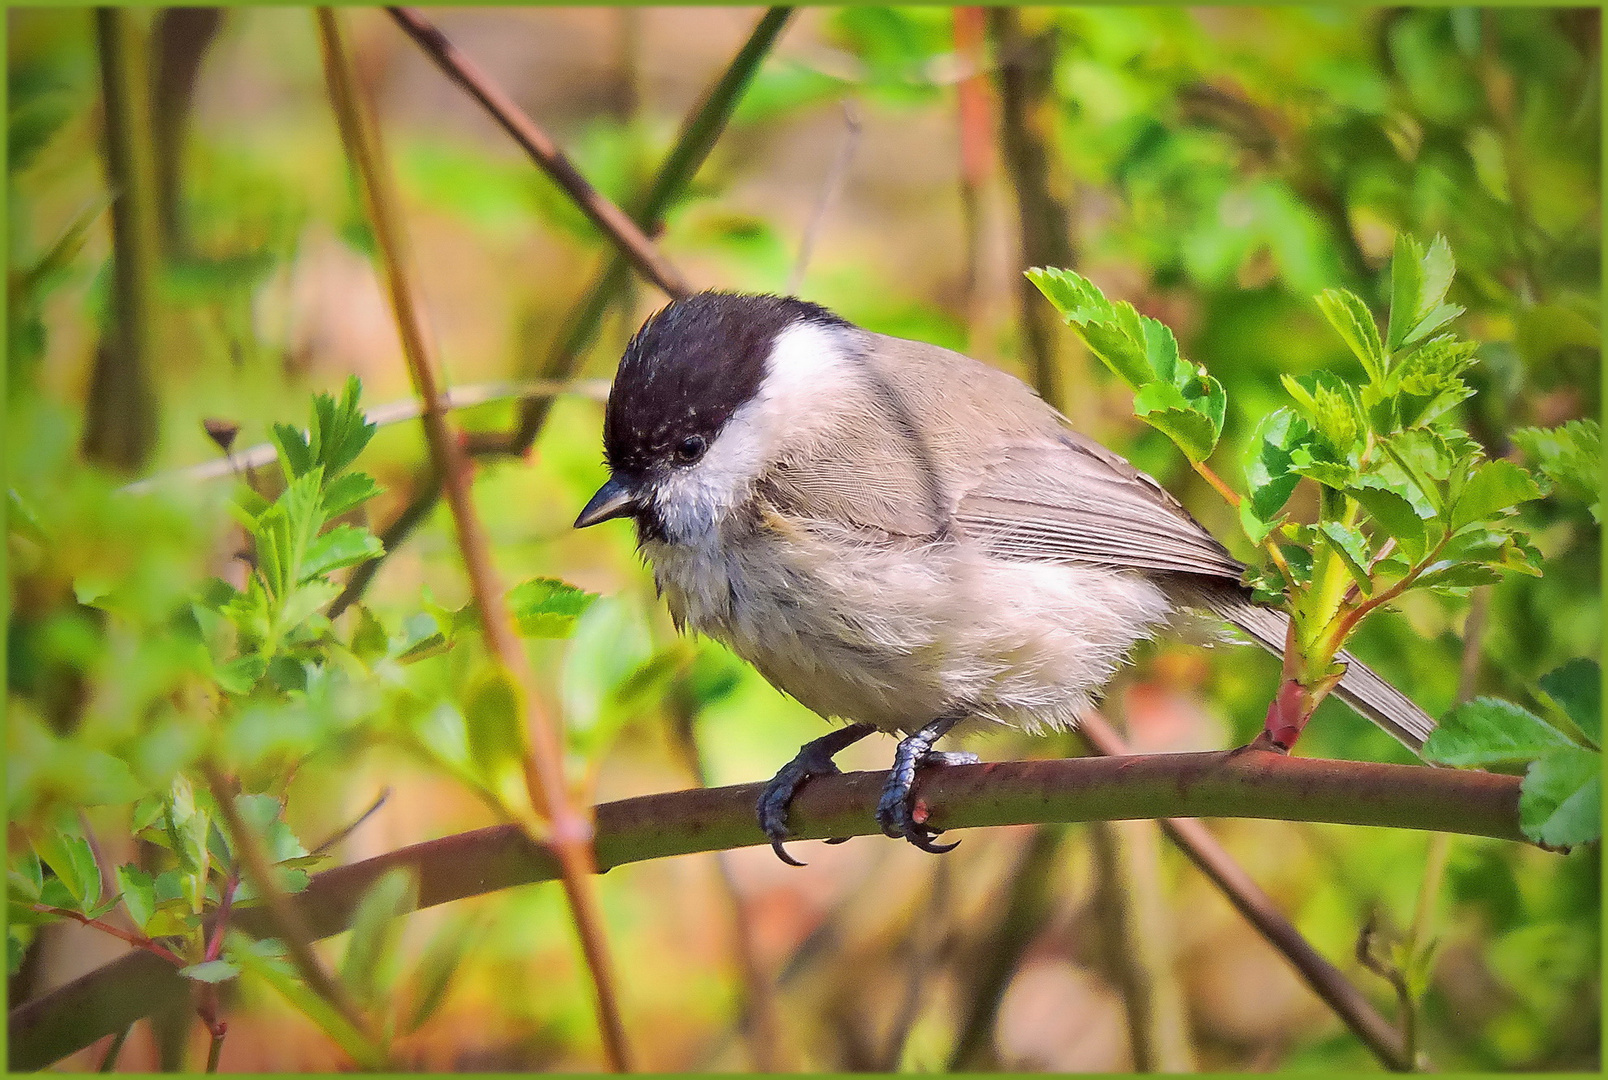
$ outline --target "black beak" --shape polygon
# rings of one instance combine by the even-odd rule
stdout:
[[[609,520],[634,514],[639,507],[637,492],[617,477],[612,477],[597,491],[575,521],[574,527],[578,529],[588,527]]]

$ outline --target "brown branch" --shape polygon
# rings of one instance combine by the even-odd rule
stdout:
[[[859,142],[863,127],[858,108],[852,99],[846,98],[842,103],[845,125],[845,133],[838,152],[828,170],[800,242],[797,256],[784,290],[788,295],[796,295],[801,287],[817,240],[824,227],[828,210],[835,199],[846,177]]]
[[[1289,757],[1256,750],[992,763],[923,772],[918,786],[935,825],[946,829],[1131,818],[1247,817],[1459,832],[1527,843],[1518,825],[1518,777],[1474,771]],[[346,929],[366,889],[385,872],[402,865],[419,875],[419,908],[558,877],[558,863],[551,850],[509,824],[458,834],[320,873],[294,901],[313,935],[327,937]],[[138,950],[11,1011],[9,1021],[11,1068],[37,1070],[110,1034],[186,992],[186,982],[168,965]],[[767,844],[753,813],[762,784],[647,795],[599,806],[595,812],[599,871],[644,860]],[[790,821],[801,839],[881,835],[873,813],[886,778],[878,771],[815,779],[797,796]],[[1265,935],[1281,926],[1289,939],[1282,949],[1311,953],[1311,970],[1333,969],[1300,938],[1253,883],[1213,844],[1198,823],[1167,821],[1168,833],[1197,832],[1208,840],[1184,849],[1208,873],[1240,880],[1231,901],[1266,906],[1255,921]],[[260,908],[237,912],[236,923],[251,934],[266,932]],[[1342,980],[1316,988],[1345,1002],[1356,993]],[[1395,1035],[1381,1020],[1385,1040]]]
[[[133,946],[165,961],[177,968],[187,967],[187,962],[165,947],[142,934],[129,931],[98,918],[92,918],[78,911],[39,903],[31,904],[31,910],[37,913],[52,915],[68,918],[122,940]]]
[[[1282,914],[1271,899],[1239,865],[1200,821],[1167,818],[1161,821],[1162,830],[1204,875],[1213,882],[1242,916],[1287,959],[1311,988],[1389,1068],[1399,1069],[1410,1060],[1398,1032],[1349,981],[1342,972],[1321,955]],[[1085,713],[1079,729],[1096,751],[1114,758],[1128,753],[1122,738],[1098,715]]]
[[[593,872],[592,821],[572,804],[563,769],[563,743],[555,722],[543,711],[492,557],[489,539],[473,503],[471,465],[466,449],[447,423],[433,346],[408,263],[403,228],[381,139],[368,107],[360,100],[352,59],[334,9],[319,8],[318,20],[329,90],[348,155],[358,174],[410,376],[422,405],[425,435],[456,529],[458,542],[488,649],[516,689],[518,731],[526,733],[525,770],[531,805],[552,841],[561,869],[561,878],[594,989],[605,1054],[612,1070],[629,1070],[630,1054],[620,1013],[602,922],[589,876]],[[520,816],[525,829],[539,825]]]
[[[387,12],[447,76],[464,88],[531,157],[646,278],[673,298],[692,291],[685,279],[630,216],[592,186],[571,163],[553,139],[520,110],[517,104],[415,7],[388,7]]]

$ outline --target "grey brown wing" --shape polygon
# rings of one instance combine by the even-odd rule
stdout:
[[[1001,449],[959,501],[953,521],[957,532],[980,543],[1001,558],[1025,561],[1074,561],[1238,580],[1244,567],[1163,488],[1108,450],[1069,431],[1061,437],[1039,439]]]

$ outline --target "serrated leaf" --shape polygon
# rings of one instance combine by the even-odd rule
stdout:
[[[1521,787],[1519,808],[1521,827],[1527,836],[1551,847],[1567,847],[1599,840],[1601,836],[1602,761],[1600,753],[1576,746],[1551,751],[1533,763],[1527,771]]]
[[[131,863],[117,868],[116,872],[122,900],[134,924],[143,932],[157,910],[157,903],[154,880],[148,873]]]
[[[323,497],[324,509],[327,518],[334,519],[384,491],[366,473],[349,473],[337,477],[325,486]]]
[[[1194,464],[1205,461],[1216,447],[1222,424],[1202,408],[1191,402],[1173,385],[1153,381],[1139,390],[1134,399],[1134,414],[1170,438]],[[1220,395],[1222,389],[1211,379],[1213,386]]]
[[[1319,523],[1318,528],[1328,547],[1338,555],[1364,595],[1372,595],[1372,584],[1369,569],[1371,556],[1366,539],[1358,529],[1331,521]]]
[[[245,696],[253,691],[267,669],[267,660],[260,654],[253,653],[235,658],[215,668],[213,677],[219,686],[228,693]]]
[[[568,637],[573,631],[576,621],[598,598],[598,594],[587,592],[554,578],[535,578],[515,586],[506,596],[522,636],[556,638]]]
[[[1513,439],[1532,458],[1543,473],[1559,490],[1587,504],[1594,520],[1602,522],[1602,485],[1603,463],[1600,426],[1595,420],[1577,420],[1553,429],[1527,428],[1514,432]]]
[[[1327,320],[1361,362],[1371,383],[1383,382],[1386,371],[1385,351],[1374,318],[1364,302],[1354,294],[1345,289],[1328,289],[1317,297],[1318,306]]]
[[[101,874],[90,845],[82,835],[57,828],[44,828],[30,837],[33,849],[43,863],[51,869],[71,899],[67,906],[55,902],[53,906],[65,906],[81,911],[99,902],[102,890]]]
[[[292,482],[306,475],[316,464],[306,435],[291,424],[275,423],[271,430],[271,439],[279,450],[279,459],[288,481]]]
[[[1399,233],[1396,237],[1391,265],[1391,306],[1385,346],[1392,354],[1401,346],[1407,334],[1417,323],[1418,307],[1424,284],[1424,251],[1421,244],[1409,234]]]
[[[1271,522],[1283,507],[1299,482],[1300,477],[1292,472],[1292,451],[1311,439],[1313,433],[1310,425],[1289,408],[1281,408],[1263,418],[1250,440],[1243,466],[1249,492],[1248,503],[1255,518],[1260,522]]]
[[[300,569],[301,581],[305,582],[342,568],[364,562],[382,555],[384,550],[380,539],[367,529],[348,525],[339,525],[325,532],[310,543],[302,559]]]
[[[224,982],[238,977],[242,970],[237,965],[221,959],[217,959],[188,966],[179,970],[179,974],[183,977],[204,983],[215,984]]]
[[[1567,736],[1544,720],[1517,704],[1496,698],[1482,697],[1456,707],[1444,717],[1424,745],[1424,760],[1455,766],[1476,766],[1529,761],[1573,745]]]
[[[1601,695],[1601,671],[1597,661],[1585,658],[1576,658],[1540,678],[1539,686],[1594,744],[1600,745],[1602,716]]]
[[[1379,529],[1389,536],[1394,537],[1403,553],[1413,560],[1421,558],[1426,549],[1425,523],[1405,497],[1395,492],[1379,487],[1360,484],[1345,488],[1345,493],[1362,506]]]
[[[1542,494],[1534,479],[1520,466],[1503,458],[1481,463],[1464,485],[1452,511],[1451,527],[1453,531],[1513,512],[1520,503],[1539,498]]]

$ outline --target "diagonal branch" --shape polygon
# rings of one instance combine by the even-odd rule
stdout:
[[[387,12],[442,70],[469,93],[531,157],[647,279],[673,298],[692,291],[685,279],[630,216],[592,186],[573,165],[551,137],[520,110],[517,104],[415,7],[388,7]]]
[[[1295,758],[1258,750],[992,763],[923,772],[918,786],[935,825],[949,828],[1135,818],[1249,817],[1458,832],[1526,843],[1518,823],[1519,777],[1430,767]],[[555,855],[510,824],[426,842],[319,874],[295,900],[314,936],[329,936],[346,929],[366,889],[385,872],[402,865],[418,873],[420,908],[559,877]],[[186,980],[154,956],[139,950],[12,1010],[9,1019],[10,1068],[37,1070],[116,1031],[186,992]],[[595,808],[597,865],[599,871],[643,860],[766,844],[753,812],[761,784],[645,795]],[[882,773],[860,772],[812,780],[795,801],[791,821],[802,839],[881,835],[873,813],[885,779]],[[243,930],[260,935],[268,929],[258,909],[235,915]]]
[[[491,545],[472,499],[472,466],[464,446],[447,422],[432,341],[405,248],[405,236],[379,133],[359,95],[351,54],[334,9],[318,8],[317,16],[330,96],[348,155],[357,172],[409,371],[421,404],[425,437],[452,516],[473,599],[480,614],[487,647],[514,690],[518,730],[528,742],[523,748],[530,803],[552,841],[567,899],[591,979],[606,1058],[614,1071],[628,1071],[631,1062],[601,919],[589,875],[594,869],[592,821],[572,803],[564,774],[562,737],[555,722],[542,708],[491,554]],[[535,830],[539,822],[522,817],[523,827]]]
[[[1395,1027],[1375,1010],[1365,996],[1303,936],[1200,821],[1169,818],[1160,822],[1163,832],[1225,896],[1235,908],[1290,963],[1313,990],[1387,1067],[1400,1071],[1412,1060]],[[1129,753],[1121,737],[1100,716],[1085,712],[1079,728],[1096,752],[1115,757]]]

